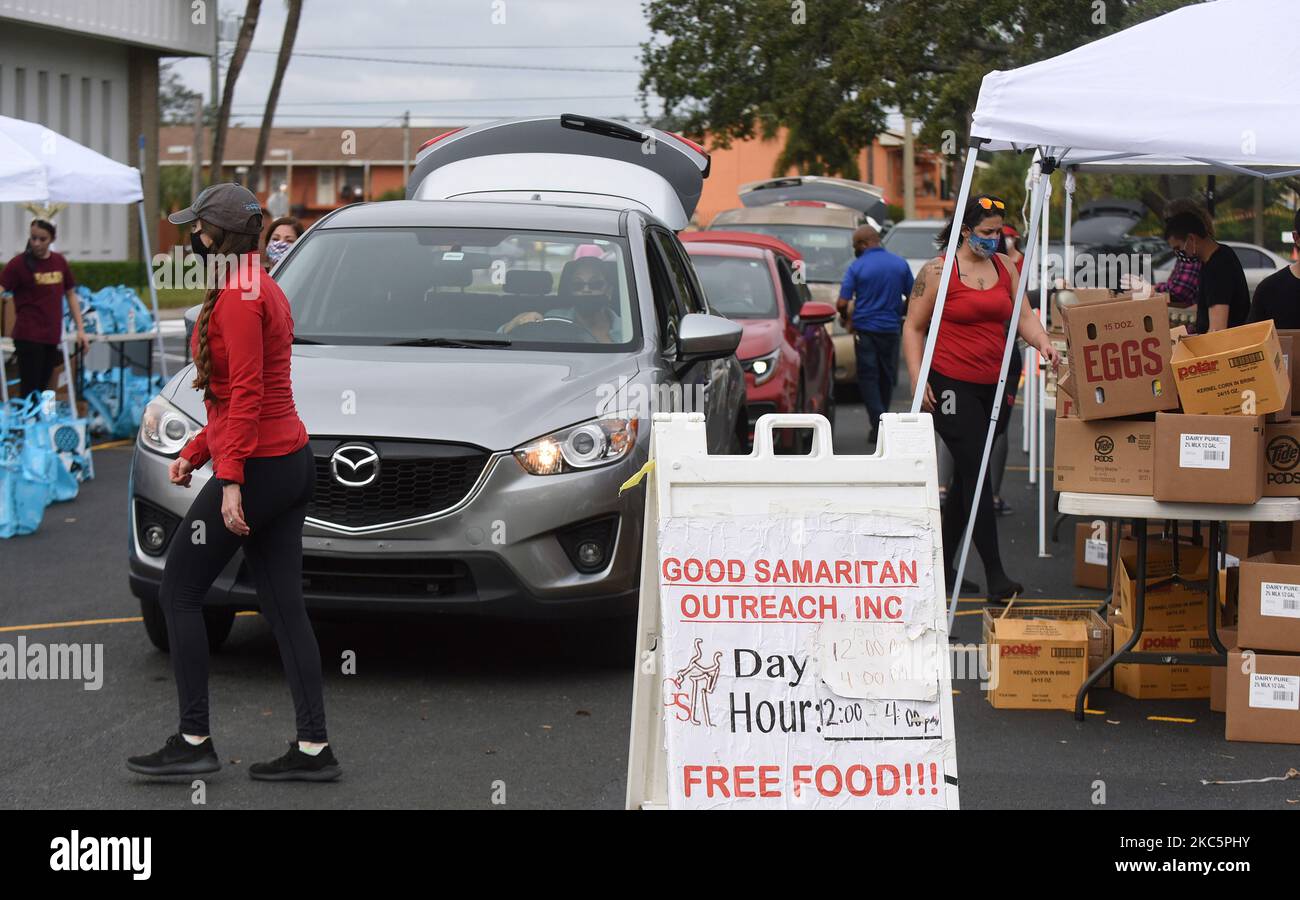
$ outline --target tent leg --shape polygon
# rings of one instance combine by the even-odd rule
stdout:
[[[1049,556],[1046,549],[1046,502],[1047,487],[1045,454],[1046,446],[1045,432],[1046,428],[1045,404],[1046,394],[1046,374],[1041,354],[1034,352],[1037,384],[1036,399],[1036,422],[1038,477],[1038,554],[1041,559]],[[1049,175],[1044,178],[1043,193],[1040,257],[1039,295],[1040,302],[1038,315],[1045,332],[1048,300],[1048,279],[1050,271],[1048,257],[1050,219],[1051,181]]]
[[[154,326],[157,333],[156,339],[162,377],[165,382],[169,379],[169,375],[162,334],[156,290],[154,283],[151,267],[152,252],[148,232],[143,199],[137,206],[141,235],[141,244],[154,321]]]
[[[948,613],[948,628],[950,634],[954,625],[961,584],[973,534],[976,516],[988,468],[988,464],[1001,407],[997,399],[1004,396],[1008,364],[1018,330],[1020,312],[1026,295],[1027,281],[1022,277],[1018,282],[1001,365],[1001,374],[995,393],[978,476],[972,490],[972,502],[961,545]],[[1040,176],[1034,183],[1029,237],[1027,244],[1030,250],[1024,267],[1027,271],[1036,261],[1039,226],[1042,212],[1045,179]]]
[[[77,399],[74,384],[74,380],[70,363],[70,357],[68,351],[66,338],[62,338],[60,342],[63,359],[64,369],[64,376],[67,381],[68,394],[70,409],[70,414],[73,419],[77,418]]]
[[[1066,287],[1074,287],[1074,249],[1072,243],[1072,203],[1076,185],[1074,168],[1070,167],[1065,170],[1064,181],[1065,194],[1064,201],[1064,224],[1063,237],[1065,270],[1064,275],[1064,283]]]
[[[941,320],[960,236],[960,227],[953,227],[950,233],[934,307],[924,349],[922,362],[918,375],[911,410],[913,414],[920,412]],[[967,150],[966,162],[955,206],[955,221],[959,222],[968,201],[979,149],[972,145]]]

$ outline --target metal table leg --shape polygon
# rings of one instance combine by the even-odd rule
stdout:
[[[1085,717],[1085,705],[1088,692],[1107,672],[1112,671],[1119,659],[1136,645],[1142,633],[1144,622],[1147,570],[1147,545],[1146,520],[1134,519],[1132,522],[1137,542],[1136,578],[1133,631],[1128,641],[1094,671],[1089,676],[1079,690],[1076,698],[1075,715],[1076,720],[1083,721]]]

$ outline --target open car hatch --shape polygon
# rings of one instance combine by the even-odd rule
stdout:
[[[497,121],[439,135],[420,149],[407,188],[407,199],[504,200],[578,204],[617,208],[639,208],[657,217],[674,230],[685,228],[695,210],[710,163],[708,154],[696,144],[669,132],[574,113]]]

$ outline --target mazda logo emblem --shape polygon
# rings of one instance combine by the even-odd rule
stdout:
[[[330,458],[331,473],[338,483],[347,487],[363,487],[374,481],[379,471],[379,455],[373,446],[361,443],[353,443],[340,446],[332,454]]]

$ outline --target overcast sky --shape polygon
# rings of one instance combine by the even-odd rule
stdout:
[[[293,58],[286,75],[277,110],[277,126],[346,123],[371,126],[397,124],[403,110],[410,110],[414,124],[457,124],[505,116],[572,111],[619,117],[638,116],[639,43],[650,38],[639,0],[363,0],[305,0]],[[246,125],[260,124],[286,14],[284,0],[264,0],[253,42],[250,52],[238,81],[233,107]],[[210,86],[208,59],[177,59],[173,66],[188,86],[208,96]],[[310,53],[472,65],[435,65],[311,58]],[[243,13],[244,0],[220,0],[222,14]],[[559,71],[505,66],[528,66],[616,71]],[[222,44],[226,59],[233,44]]]

